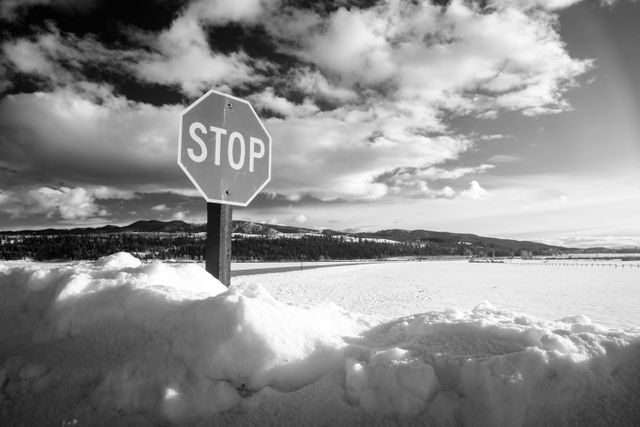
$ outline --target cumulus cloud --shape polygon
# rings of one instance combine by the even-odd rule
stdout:
[[[574,82],[576,78],[591,68],[591,61],[573,59],[567,53],[555,27],[555,15],[544,11],[568,6],[572,1],[511,1],[495,2],[495,8],[480,10],[471,3],[454,0],[444,9],[431,3],[385,2],[368,9],[341,8],[324,18],[303,18],[298,26],[289,26],[285,34],[279,29],[278,35],[298,40],[300,48],[293,53],[317,66],[327,74],[337,76],[345,83],[360,87],[383,88],[405,102],[417,101],[458,112],[474,112],[478,114],[497,114],[496,109],[519,110],[527,114],[539,114],[565,110],[568,106],[562,95]],[[528,13],[534,7],[540,11]]]
[[[194,97],[213,86],[229,90],[233,86],[241,85],[247,81],[257,82],[260,78],[251,67],[252,60],[241,51],[222,54],[211,50],[201,19],[189,10],[174,20],[169,28],[157,34],[150,34],[130,29],[132,39],[136,40],[140,47],[132,47],[126,50],[105,47],[90,34],[82,38],[69,34],[63,34],[51,23],[46,30],[32,37],[6,41],[1,47],[10,65],[20,72],[37,75],[57,85],[64,84],[69,85],[82,78],[83,67],[87,65],[98,66],[122,72],[132,72],[142,81],[178,86],[186,94]]]
[[[397,179],[390,188],[390,193],[396,195],[401,195],[405,197],[422,198],[444,198],[451,199],[457,196],[454,189],[449,186],[445,186],[439,189],[432,189],[427,182],[422,180],[410,180],[404,181],[401,179]]]
[[[276,95],[273,88],[269,87],[260,93],[251,96],[250,98],[254,106],[259,109],[267,110],[285,116],[308,116],[318,112],[319,108],[314,103],[308,99],[306,99],[300,104],[296,104],[281,96]]]
[[[525,160],[521,157],[513,155],[505,154],[499,154],[492,156],[489,160],[490,162],[497,163],[516,163],[524,161]]]
[[[175,213],[174,213],[171,218],[173,220],[183,221],[186,219],[187,215],[185,212],[179,211]]]
[[[0,100],[0,130],[2,137],[0,148],[0,166],[19,172],[8,183],[15,185],[30,183],[63,181],[73,183],[99,185],[105,183],[121,188],[181,182],[177,168],[172,167],[175,162],[175,148],[177,137],[177,122],[182,106],[164,106],[160,107],[130,101],[121,96],[114,95],[107,86],[85,85],[85,92],[67,88],[60,88],[50,92],[11,95]]]
[[[43,187],[36,190],[33,190],[27,193],[27,199],[33,202],[33,206],[37,209],[48,213],[58,210],[60,215],[64,219],[79,219],[86,218],[95,214],[98,210],[91,195],[84,188],[69,188],[63,187],[56,189],[47,187]]]
[[[323,200],[343,199],[377,199],[388,193],[385,183],[375,181],[376,177],[400,165],[406,167],[425,167],[456,158],[459,154],[472,146],[472,141],[461,137],[443,136],[428,137],[417,130],[405,129],[393,115],[384,118],[381,110],[372,113],[370,117],[341,110],[318,114],[311,118],[298,118],[285,120],[271,119],[266,122],[274,141],[274,152],[273,183],[269,185],[271,190],[282,194],[295,193],[304,193]]]
[[[451,186],[439,184],[441,188],[434,189],[433,181],[446,180],[456,180],[468,174],[478,174],[483,173],[493,168],[493,165],[484,164],[477,167],[464,167],[449,169],[438,167],[416,168],[401,169],[380,176],[378,180],[388,186],[390,194],[397,196],[411,197],[416,198],[446,198],[451,199],[459,196],[468,197],[468,190],[458,193]]]
[[[139,59],[141,52],[137,49],[125,50],[109,49],[103,45],[91,35],[80,38],[72,34],[62,34],[54,24],[48,23],[45,30],[28,37],[23,37],[3,42],[1,47],[5,57],[5,62],[8,70],[31,75],[38,78],[47,87],[76,86],[80,87],[87,82],[83,74],[86,66],[98,67],[104,70],[117,70],[117,66],[127,66],[135,60]]]
[[[292,79],[296,88],[306,94],[343,103],[355,100],[358,96],[354,90],[331,82],[320,72],[305,67],[294,70]]]
[[[24,73],[46,75],[50,75],[54,72],[54,67],[45,54],[38,43],[23,39],[17,41],[4,43],[2,47],[3,52],[7,60],[20,71]]]
[[[132,66],[140,78],[146,81],[165,84],[177,84],[187,94],[195,97],[211,87],[229,87],[241,84],[251,79],[255,81],[259,78],[252,72],[252,68],[248,65],[249,57],[240,51],[229,54],[216,53],[211,51],[205,32],[197,17],[188,13],[176,19],[168,30],[162,32],[156,37],[149,40],[149,45],[155,49],[155,53],[143,56],[141,60]]]
[[[152,207],[151,206],[151,210],[153,210],[158,212],[167,211],[169,208],[165,205],[167,204],[158,204],[160,205],[156,205]]]
[[[96,216],[108,216],[108,211],[100,206],[96,201],[119,197],[118,196],[128,197],[129,193],[105,187],[74,187],[60,186],[56,187],[48,186],[40,187],[26,187],[20,188],[15,191],[0,193],[0,211],[15,218],[38,214],[51,218],[59,217],[64,220],[72,220],[85,219]]]
[[[603,6],[608,6],[610,7],[614,5],[620,1],[625,1],[623,0],[600,0],[599,3]],[[638,0],[628,0],[634,2],[638,2]]]
[[[307,222],[307,218],[306,216],[302,214],[299,214],[295,216],[291,219],[297,223],[303,223]]]
[[[442,199],[453,199],[482,200],[490,198],[491,194],[479,184],[477,180],[472,180],[468,188],[457,191],[449,185],[437,185],[432,182],[430,178],[421,177],[420,175],[405,171],[401,171],[390,177],[385,178],[385,185],[390,195],[413,198]]]
[[[236,0],[232,1],[224,0],[198,0],[191,3],[184,15],[196,16],[211,23],[240,22],[256,23],[268,10],[275,8],[280,2],[280,0]]]
[[[487,3],[494,7],[503,9],[504,8],[514,7],[519,9],[526,10],[537,8],[543,8],[549,10],[563,9],[581,1],[582,0],[491,0]]]
[[[439,167],[431,167],[419,170],[413,175],[418,178],[432,180],[442,180],[447,179],[454,180],[469,174],[475,174],[487,172],[495,166],[488,164],[483,164],[476,167],[460,167],[451,169],[447,169]]]
[[[485,189],[475,180],[473,180],[470,185],[468,189],[461,192],[461,195],[466,198],[472,200],[479,200],[486,199],[490,197],[490,193]]]
[[[370,10],[350,9],[340,8],[330,16],[326,23],[326,30],[321,34],[317,35],[313,34],[306,40],[307,48],[300,53],[306,59],[331,72],[340,74],[343,78],[350,82],[378,83],[390,77],[395,70],[389,43],[385,35],[386,19],[381,19],[375,9]]]
[[[474,145],[469,139],[447,133],[448,125],[442,120],[443,112],[474,114],[480,117],[496,116],[502,110],[515,110],[527,115],[547,114],[570,109],[563,96],[592,65],[591,61],[571,58],[557,32],[555,9],[569,6],[569,1],[531,1],[495,2],[492,8],[481,10],[467,2],[454,0],[445,8],[430,3],[384,2],[368,9],[340,8],[324,16],[298,11],[295,25],[282,25],[282,16],[267,16],[265,25],[273,35],[296,42],[286,50],[318,68],[303,68],[298,71],[297,85],[308,95],[319,97],[338,92],[345,104],[331,112],[303,111],[297,116],[291,113],[295,106],[266,92],[258,102],[287,117],[267,122],[278,143],[273,191],[307,193],[322,199],[375,199],[391,193],[385,183],[376,181],[376,177],[399,168],[426,168],[458,157]],[[480,196],[479,188],[473,187],[465,193],[468,197]]]

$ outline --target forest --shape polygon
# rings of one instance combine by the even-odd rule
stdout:
[[[0,243],[0,259],[8,260],[29,259],[36,261],[91,260],[120,251],[128,252],[143,260],[203,260],[205,252],[205,241],[202,233],[97,233],[93,234],[69,234],[2,236]],[[394,257],[417,257],[439,255],[485,255],[506,256],[519,255],[519,251],[508,251],[492,248],[488,250],[483,247],[454,244],[436,240],[432,241],[402,242],[394,243],[374,241],[367,239],[346,239],[340,236],[320,235],[307,235],[294,238],[282,237],[274,238],[266,236],[234,237],[232,244],[232,261],[278,261],[380,259]]]

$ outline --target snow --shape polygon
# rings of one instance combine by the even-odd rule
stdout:
[[[359,264],[366,261],[341,260],[339,261],[326,261],[282,262],[231,262],[231,271],[239,275],[252,270],[280,270],[305,269],[350,264]],[[204,262],[199,264],[204,267]]]
[[[640,327],[640,269],[635,262],[627,262],[626,268],[610,263],[590,263],[583,261],[578,264],[546,263],[542,261],[526,261],[510,263],[473,263],[449,260],[420,262],[392,262],[314,270],[283,274],[278,273],[242,278],[245,282],[258,283],[279,299],[293,303],[336,301],[345,309],[370,314],[381,314],[388,317],[400,317],[431,310],[443,310],[453,308],[469,310],[486,301],[502,309],[525,313],[544,319],[557,319],[576,314],[585,315],[604,326],[619,328]]]
[[[436,263],[399,263],[347,266],[235,278],[228,290],[196,264],[143,263],[128,254],[120,253],[99,260],[61,265],[0,265],[0,425],[389,425],[636,425],[640,417],[640,329],[617,329],[600,325],[581,315],[545,320],[486,303],[468,309],[463,307],[472,297],[467,296],[457,308],[437,309],[426,299],[405,308],[407,294],[436,285],[427,271],[446,268]],[[400,299],[393,299],[394,287],[400,289]]]

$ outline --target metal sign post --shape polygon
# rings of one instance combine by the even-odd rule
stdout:
[[[232,206],[247,206],[269,181],[271,176],[271,137],[248,101],[215,91],[211,90],[193,103],[181,114],[178,147],[178,164],[202,195],[207,202],[206,270],[228,287],[230,283],[231,236],[232,230]]]
[[[206,248],[205,263],[205,269],[227,287],[230,283],[231,272],[230,267],[232,248],[232,206],[229,205],[207,202],[207,209]]]

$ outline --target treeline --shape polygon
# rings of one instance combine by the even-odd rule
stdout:
[[[6,240],[0,244],[0,259],[10,260],[23,259],[32,259],[36,261],[69,260],[92,260],[121,251],[128,252],[143,260],[156,259],[164,260],[169,259],[183,259],[198,260],[202,258],[205,249],[204,240],[188,235],[178,235],[172,236],[162,235],[126,233],[116,234],[78,235],[62,235],[28,236],[21,239]]]
[[[379,259],[402,256],[425,256],[434,254],[430,247],[422,245],[407,243],[398,244],[370,241],[362,239],[355,241],[327,236],[305,236],[297,239],[287,238],[272,239],[266,238],[244,238],[233,241],[232,250],[234,259],[241,261],[292,261],[336,259]]]
[[[0,242],[0,259],[10,260],[21,259],[32,259],[38,261],[65,260],[90,260],[121,251],[129,252],[144,260],[154,259],[165,260],[170,259],[203,260],[205,253],[205,242],[201,235],[182,233],[103,233],[105,234],[24,236],[17,238],[5,239]],[[442,255],[508,256],[519,255],[519,251],[505,251],[492,248],[472,247],[465,245],[449,245],[440,241],[430,241],[399,243],[378,242],[365,239],[355,240],[329,236],[303,236],[298,238],[245,237],[234,239],[232,243],[232,257],[234,261],[290,261],[336,259],[379,259],[393,257],[427,256]]]

